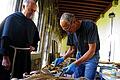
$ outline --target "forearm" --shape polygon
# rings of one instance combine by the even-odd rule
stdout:
[[[34,49],[36,52],[38,45],[38,41],[40,41],[38,29],[37,31],[36,29],[35,34],[33,39],[33,43],[30,45],[32,46],[36,49]]]
[[[67,51],[64,57],[64,59],[68,59],[67,58],[72,56],[72,55],[75,51],[75,50],[74,46],[71,46]]]
[[[1,51],[3,55],[3,56],[7,56],[8,54],[8,49],[9,45],[8,38],[7,37],[3,37],[2,36],[1,40],[0,44],[1,42],[0,48],[1,46]]]
[[[96,43],[92,44],[89,44],[89,50],[81,57],[76,61],[74,63],[77,65],[81,65],[79,64],[83,63],[91,58],[92,58],[95,53],[96,47]]]
[[[88,50],[83,56],[73,63],[77,64],[75,65],[81,65],[79,64],[83,63],[91,58],[95,53],[94,51],[90,51]]]

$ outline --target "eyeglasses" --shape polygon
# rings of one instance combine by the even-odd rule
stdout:
[[[68,25],[69,26],[64,27],[63,30],[68,31],[70,31],[72,27],[73,28],[74,28],[76,20],[76,19],[72,20]]]
[[[69,27],[63,28],[65,31],[69,31],[71,29],[71,25],[67,26]]]

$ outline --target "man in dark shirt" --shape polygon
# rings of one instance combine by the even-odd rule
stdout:
[[[69,45],[70,46],[64,57],[58,58],[55,60],[55,66],[59,65],[61,63],[67,58],[71,56],[75,51],[77,48],[76,60],[77,61],[75,61],[68,66],[63,69],[63,71],[67,74],[73,74],[74,72],[74,77],[76,78],[83,77],[87,78],[89,80],[94,80],[94,79],[96,72],[97,67],[99,60],[99,54],[100,44],[98,32],[96,24],[93,21],[89,20],[79,20],[75,18],[74,14],[69,13],[66,13],[62,14],[62,15],[60,19],[60,24],[63,30],[65,30],[68,34],[68,38],[67,45]]]
[[[17,12],[12,14],[5,18],[5,19],[0,26],[0,80],[8,80],[10,79],[10,75],[9,75],[11,72],[11,78],[23,78],[23,73],[27,72],[29,75],[29,73],[31,70],[31,59],[30,52],[34,50],[36,50],[37,46],[37,42],[39,41],[39,34],[37,28],[34,23],[31,19],[33,15],[36,10],[37,6],[34,0],[26,0],[23,5],[23,12]]]

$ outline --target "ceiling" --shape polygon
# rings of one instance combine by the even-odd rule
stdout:
[[[100,15],[105,13],[112,5],[112,1],[114,0],[58,0],[58,18],[60,18],[61,14],[65,12],[67,12],[75,14],[75,16],[79,19],[90,19],[94,21],[97,21],[100,17]]]

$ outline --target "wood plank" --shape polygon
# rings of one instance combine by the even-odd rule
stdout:
[[[92,2],[103,3],[110,3],[114,0],[81,0],[82,1],[88,2],[88,1]],[[59,2],[64,1],[65,1],[65,0],[58,0]],[[80,0],[76,0],[75,0],[76,2],[80,2]],[[68,0],[71,1],[72,1],[74,0]],[[67,0],[66,1],[69,1]]]
[[[85,9],[78,8],[80,9],[76,9],[78,10],[77,11],[90,12],[94,12],[98,13],[102,11],[93,10]],[[68,6],[70,7],[63,8],[59,7],[59,10],[72,10],[72,11],[76,10],[75,8]]]
[[[68,10],[64,10],[60,9],[59,11],[60,13],[63,12],[73,12],[77,14],[82,14],[89,15],[93,15],[97,16],[101,14],[95,12],[91,12],[93,13],[86,12],[75,10],[76,11]]]
[[[105,9],[103,8],[90,6],[77,5],[74,6],[69,4],[70,5],[58,4],[59,9],[60,8],[63,8],[72,6],[72,8],[79,9],[79,8],[86,9],[96,10],[100,10],[101,11]]]
[[[60,1],[59,4],[63,4],[61,3],[68,4],[72,4],[70,3],[74,4],[83,5],[90,6],[103,7],[107,5],[101,4],[97,3],[99,4],[89,3],[86,1],[87,2],[83,1],[78,1],[80,2],[72,1],[67,1],[63,0],[65,1]]]

